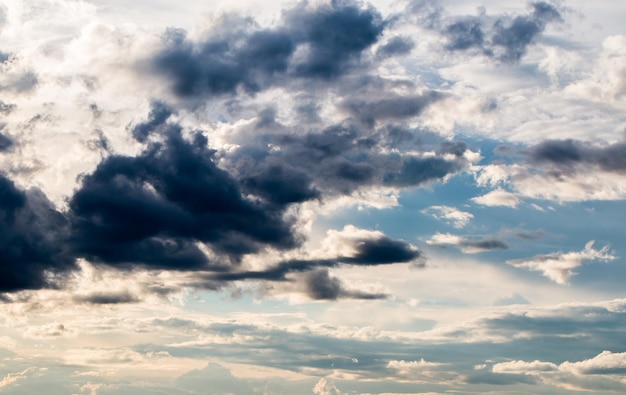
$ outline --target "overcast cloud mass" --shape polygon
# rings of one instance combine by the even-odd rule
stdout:
[[[626,297],[624,293],[626,188],[626,12],[619,1],[533,1],[379,0],[239,1],[0,0],[0,392],[8,394],[291,394],[617,394],[626,392]]]

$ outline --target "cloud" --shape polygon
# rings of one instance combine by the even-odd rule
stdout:
[[[467,225],[474,215],[468,212],[465,212],[453,207],[445,206],[432,206],[428,208],[421,211],[423,212],[421,213],[428,214],[437,219],[444,220],[449,224],[456,228],[462,228]]]
[[[496,189],[484,195],[477,197],[472,198],[471,200],[479,204],[492,207],[495,206],[502,206],[514,208],[518,205],[520,201],[519,197],[515,194],[501,189]]]
[[[617,258],[611,252],[608,245],[599,250],[593,248],[594,241],[589,241],[583,250],[578,252],[570,252],[566,253],[560,252],[543,255],[538,255],[528,259],[520,259],[508,260],[507,263],[513,266],[527,268],[534,271],[542,272],[544,276],[559,284],[567,284],[570,277],[575,275],[575,269],[582,266],[584,260],[597,260],[606,262]]]
[[[28,328],[24,333],[24,337],[28,338],[41,339],[50,338],[71,337],[76,335],[75,331],[58,322],[47,324],[40,326],[32,326]]]
[[[451,245],[460,248],[462,252],[470,254],[479,253],[494,250],[498,250],[508,249],[508,245],[504,242],[498,239],[492,238],[477,240],[466,239],[460,236],[447,233],[448,234],[437,233],[425,242],[430,245],[439,246],[444,246]]]
[[[596,166],[582,163],[576,164],[570,168],[562,164],[559,168],[549,163],[537,165],[489,165],[479,171],[477,180],[481,185],[488,184],[492,185],[509,184],[513,192],[507,192],[499,188],[494,191],[494,195],[488,194],[474,199],[478,203],[482,202],[490,204],[500,203],[504,205],[512,205],[523,197],[561,202],[569,202],[613,200],[626,200],[626,174],[618,172],[604,170]]]
[[[183,270],[216,267],[225,262],[209,262],[196,243],[206,243],[216,251],[236,259],[244,254],[258,251],[260,245],[271,245],[278,248],[290,248],[296,244],[290,223],[282,218],[282,208],[273,206],[265,207],[247,199],[243,196],[236,181],[214,163],[214,152],[208,148],[206,138],[197,132],[190,141],[184,139],[178,125],[166,125],[162,130],[163,141],[151,143],[140,156],[132,157],[113,155],[101,162],[93,173],[84,176],[80,187],[69,201],[73,235],[71,239],[72,248],[75,253],[92,261],[123,267],[137,265],[154,268]]]
[[[396,36],[387,41],[386,43],[378,47],[376,54],[377,57],[382,59],[390,57],[408,54],[413,49],[415,45],[413,41],[409,37]]]
[[[626,353],[614,353],[606,350],[591,359],[577,362],[571,362],[567,361],[562,363],[559,367],[560,370],[570,372],[574,374],[581,375],[622,375],[626,373]]]
[[[624,388],[621,379],[626,369],[626,353],[614,353],[606,350],[592,358],[575,362],[566,361],[558,364],[536,360],[532,362],[520,361],[514,361],[498,363],[492,366],[492,373],[506,375],[526,375],[538,377],[546,384],[571,390],[586,391],[600,390],[619,391]]]
[[[372,293],[361,291],[347,289],[338,278],[330,276],[328,270],[319,269],[308,272],[304,275],[304,282],[306,287],[306,291],[309,297],[316,300],[336,300],[341,298],[370,300],[387,298],[389,295],[382,293]]]
[[[368,125],[373,126],[378,120],[399,120],[414,117],[418,115],[431,104],[440,100],[444,97],[441,93],[434,91],[430,91],[418,96],[403,96],[379,97],[374,100],[366,100],[350,99],[341,104],[351,115]]]
[[[308,8],[304,3],[283,11],[283,21],[273,28],[260,28],[253,20],[235,16],[225,16],[218,25],[208,34],[206,39],[194,40],[188,39],[186,31],[179,29],[168,29],[164,36],[163,49],[156,53],[151,61],[151,68],[171,81],[174,93],[181,97],[201,97],[235,93],[240,88],[252,94],[279,83],[286,77],[295,78],[330,80],[342,76],[359,61],[361,53],[377,42],[385,24],[378,12],[369,8],[362,8],[355,2],[345,1]]]
[[[556,364],[548,362],[543,362],[536,360],[532,362],[516,361],[498,363],[492,366],[492,372],[503,374],[534,374],[554,371],[558,369]]]
[[[45,373],[46,369],[45,368],[29,367],[20,372],[7,374],[0,382],[0,388],[4,388],[9,387],[13,385],[17,382],[28,379],[34,377],[40,376]]]
[[[189,391],[192,393],[200,393],[213,394],[217,395],[226,393],[247,395],[259,394],[253,389],[252,385],[245,380],[236,378],[230,370],[216,363],[208,363],[207,366],[201,369],[195,369],[183,375],[176,379],[176,388]]]
[[[338,389],[333,381],[330,381],[325,378],[321,378],[315,385],[312,391],[316,395],[342,395],[345,394]]]
[[[440,382],[451,378],[451,372],[447,371],[443,367],[447,364],[426,361],[423,357],[422,359],[409,361],[401,360],[390,360],[387,364],[387,369],[391,371],[398,379],[416,383],[427,383],[441,380]]]
[[[544,31],[549,23],[560,22],[564,19],[557,7],[552,4],[542,1],[531,3],[532,11],[526,15],[490,17],[485,12],[477,16],[462,16],[454,18],[448,18],[438,22],[441,33],[449,40],[445,48],[450,51],[471,51],[479,53],[506,63],[518,62],[526,53],[529,46],[533,44]]]
[[[13,147],[14,143],[14,141],[9,137],[1,133],[0,134],[0,152],[8,151]]]
[[[239,146],[223,154],[223,165],[242,182],[244,191],[257,194],[271,202],[280,203],[290,203],[313,199],[331,199],[342,195],[349,196],[355,192],[378,188],[397,189],[415,187],[438,181],[443,181],[451,175],[461,171],[469,165],[468,155],[471,151],[461,142],[433,144],[434,147],[419,145],[419,139],[414,131],[394,128],[369,129],[348,120],[317,130],[313,129],[303,134],[297,133],[298,128],[281,124],[272,118],[272,127],[266,132],[263,128],[242,129],[234,139]]]
[[[69,225],[66,217],[55,209],[53,205],[40,190],[32,189],[25,191],[18,189],[12,181],[0,174],[0,253],[3,263],[0,267],[0,292],[8,292],[25,289],[38,289],[46,287],[56,287],[61,285],[63,276],[66,272],[76,268],[72,259],[68,255],[63,241],[67,234]]]
[[[84,295],[75,295],[74,300],[80,303],[84,303],[98,305],[118,304],[135,303],[139,302],[140,300],[137,296],[132,294],[129,292],[97,292]]]
[[[398,263],[414,263],[419,264],[422,259],[422,255],[418,248],[402,240],[393,240],[380,232],[363,230],[352,226],[346,226],[342,231],[329,230],[327,238],[323,242],[323,250],[310,252],[311,258],[286,260],[270,266],[262,270],[236,271],[209,274],[205,276],[209,287],[220,287],[221,283],[246,280],[259,280],[285,282],[294,281],[304,285],[307,295],[313,299],[334,300],[341,298],[368,299],[382,299],[389,296],[384,293],[373,293],[347,289],[338,278],[331,276],[328,269],[345,265],[362,266],[362,267]]]
[[[526,304],[530,304],[530,302],[524,297],[520,294],[518,293],[514,293],[514,294],[508,297],[504,297],[497,299],[494,303],[495,306],[504,306],[511,305]]]
[[[577,165],[584,165],[596,167],[606,172],[626,173],[626,143],[621,142],[599,147],[590,144],[586,142],[569,139],[567,140],[548,140],[534,146],[528,148],[525,152],[531,161],[540,164],[551,164],[557,166],[562,172],[571,172],[575,171]]]

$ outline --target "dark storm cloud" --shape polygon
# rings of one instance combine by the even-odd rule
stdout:
[[[1,174],[0,176],[0,292],[8,292],[26,289],[38,289],[46,287],[56,287],[63,274],[69,270],[75,269],[73,260],[68,258],[64,250],[63,239],[68,229],[68,224],[64,215],[55,210],[51,202],[45,197],[41,191],[34,189],[23,191],[17,188],[13,182]]]
[[[183,97],[188,97],[234,93],[239,86],[250,92],[256,92],[269,83],[268,79],[277,73],[286,72],[289,59],[294,50],[294,44],[287,33],[276,31],[243,32],[235,30],[223,32],[222,36],[203,42],[194,42],[186,38],[186,31],[178,29],[169,29],[166,33],[166,47],[152,60],[156,71],[163,74],[171,80],[174,93]],[[243,21],[227,21],[226,26],[240,25]]]
[[[533,2],[531,6],[531,10],[527,15],[507,16],[489,16],[484,13],[478,16],[463,16],[447,19],[443,17],[441,12],[434,15],[436,23],[430,23],[427,27],[439,30],[448,40],[446,48],[451,51],[474,51],[507,63],[517,62],[526,54],[528,46],[534,43],[545,30],[549,23],[562,21],[561,12],[553,5],[546,2]]]
[[[281,210],[274,207],[265,207],[244,198],[237,183],[214,163],[214,151],[207,149],[207,139],[197,132],[190,141],[183,138],[177,125],[161,126],[163,141],[150,144],[139,157],[111,156],[102,161],[93,173],[83,177],[81,187],[69,201],[72,224],[72,249],[79,255],[92,261],[118,265],[141,265],[151,268],[180,269],[200,269],[208,266],[207,259],[195,242],[209,243],[216,252],[235,258],[258,250],[261,245],[271,245],[278,248],[294,247],[295,242],[290,223],[283,221]]]
[[[271,29],[259,28],[253,20],[226,16],[221,25],[204,40],[194,41],[187,38],[185,30],[169,28],[164,37],[164,48],[154,56],[151,66],[155,71],[167,77],[171,82],[174,93],[182,97],[198,97],[234,93],[240,88],[250,93],[257,92],[269,86],[279,84],[284,77],[329,80],[342,76],[358,62],[362,53],[377,41],[383,30],[385,23],[376,10],[360,8],[355,2],[335,2],[312,9],[303,3],[283,13],[284,18],[279,25]]]
[[[132,130],[132,135],[138,142],[146,142],[148,136],[154,132],[160,126],[165,124],[167,120],[173,113],[172,109],[163,103],[158,101],[154,101],[151,106],[151,110],[148,117],[148,120],[135,126]]]
[[[626,143],[622,142],[601,147],[593,146],[590,143],[569,139],[567,140],[551,140],[545,141],[524,151],[530,161],[537,163],[547,163],[555,165],[566,171],[571,170],[573,166],[578,164],[596,166],[606,171],[619,172],[626,172]]]
[[[277,158],[270,157],[265,161],[254,167],[248,175],[242,181],[244,188],[259,196],[264,198],[269,201],[282,205],[290,203],[297,203],[319,198],[320,194],[312,185],[312,180],[305,172],[292,166]]]
[[[378,12],[372,9],[360,9],[356,3],[348,1],[333,1],[330,6],[322,6],[312,11],[300,6],[286,13],[288,17],[287,23],[291,28],[291,33],[297,40],[308,47],[306,52],[302,59],[294,59],[294,66],[295,74],[302,77],[328,79],[335,78],[343,74],[349,69],[353,62],[358,60],[362,52],[376,42],[384,29],[384,22]]]

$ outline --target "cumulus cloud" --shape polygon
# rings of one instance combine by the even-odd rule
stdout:
[[[447,206],[432,206],[428,208],[421,211],[423,212],[421,213],[428,214],[437,219],[443,220],[450,224],[456,228],[462,228],[467,225],[474,215],[468,212],[462,211],[456,208]]]
[[[340,395],[345,394],[338,389],[333,381],[330,381],[325,378],[321,378],[315,385],[312,392],[316,395]]]
[[[515,374],[539,374],[543,372],[547,372],[556,371],[558,368],[556,364],[548,362],[543,362],[536,360],[532,362],[518,361],[504,362],[493,365],[492,370],[494,373]]]
[[[501,206],[515,208],[519,204],[520,200],[518,196],[514,193],[501,189],[496,189],[484,195],[472,198],[471,200],[481,205],[493,207],[494,206]]]
[[[583,250],[570,252],[566,253],[560,252],[536,256],[528,259],[521,259],[509,260],[506,262],[512,266],[526,268],[530,270],[542,272],[544,276],[559,284],[567,284],[570,278],[576,274],[575,269],[581,266],[584,261],[601,261],[608,262],[617,258],[610,250],[608,245],[599,250],[593,249],[594,241],[589,241]]]

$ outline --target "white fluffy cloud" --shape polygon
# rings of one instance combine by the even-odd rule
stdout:
[[[466,212],[453,207],[436,205],[423,210],[422,209],[422,213],[430,215],[437,219],[443,220],[450,224],[456,228],[462,228],[466,226],[474,216],[472,213]]]
[[[514,208],[518,205],[520,201],[519,197],[515,194],[501,189],[496,189],[484,195],[470,199],[473,201],[481,205],[493,207],[494,206],[502,206]]]
[[[508,260],[507,263],[516,267],[526,268],[530,270],[542,272],[544,276],[559,284],[567,284],[569,278],[575,274],[575,269],[581,266],[584,261],[601,261],[606,262],[617,259],[611,252],[609,246],[605,246],[599,250],[593,249],[594,241],[589,241],[583,250],[564,253],[560,252],[542,255],[538,255],[528,259],[522,259]]]

